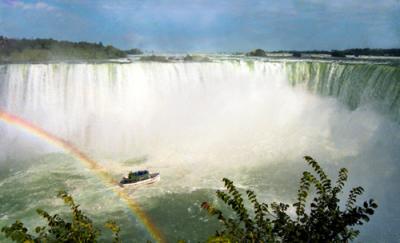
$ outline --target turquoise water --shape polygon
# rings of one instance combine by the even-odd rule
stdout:
[[[362,231],[359,242],[396,242],[400,237],[397,227],[400,217],[397,202],[399,198],[400,128],[398,124],[399,110],[399,69],[390,65],[329,63],[242,61],[238,60],[209,63],[181,63],[85,64],[15,65],[0,68],[0,107],[24,118],[73,143],[99,161],[116,180],[131,170],[145,169],[161,172],[161,182],[136,189],[126,189],[128,194],[137,201],[170,243],[183,238],[192,242],[203,241],[218,228],[218,222],[210,218],[199,208],[202,202],[207,200],[220,206],[214,191],[222,188],[221,178],[228,177],[242,190],[249,188],[255,190],[261,200],[292,203],[296,199],[297,185],[302,171],[307,168],[301,157],[309,154],[319,161],[332,177],[341,166],[350,169],[350,186],[363,185],[366,190],[365,198],[373,197],[378,201],[379,209]],[[75,159],[43,141],[28,135],[14,127],[0,122],[0,227],[20,219],[31,228],[44,222],[39,220],[34,209],[41,208],[52,213],[69,211],[56,196],[58,189],[67,190],[100,227],[108,219],[115,219],[122,228],[124,242],[141,242],[151,238],[145,228],[120,199],[91,172]],[[102,228],[106,236],[102,240],[107,241],[107,231]],[[0,234],[0,241],[6,240]]]

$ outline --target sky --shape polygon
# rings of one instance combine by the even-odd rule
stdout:
[[[0,35],[19,38],[51,38],[62,40],[100,42],[113,45],[121,49],[138,48],[148,51],[179,52],[223,52],[246,51],[258,48],[269,50],[324,50],[354,48],[400,48],[400,0],[129,0],[0,0]]]

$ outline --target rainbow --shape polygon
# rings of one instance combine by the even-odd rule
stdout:
[[[154,240],[158,242],[165,242],[165,241],[161,233],[146,214],[136,202],[120,187],[118,182],[101,166],[96,161],[92,159],[72,144],[64,140],[25,120],[4,111],[0,110],[0,120],[10,125],[20,128],[28,133],[47,141],[47,142],[56,146],[71,154],[75,158],[82,163],[96,175],[97,175],[106,186],[110,187],[117,196],[124,202],[143,224]]]

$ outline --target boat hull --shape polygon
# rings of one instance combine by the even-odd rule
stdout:
[[[123,187],[133,187],[142,185],[151,184],[160,181],[160,174],[158,173],[152,173],[154,174],[150,174],[150,178],[148,179],[135,182],[131,183],[120,183],[120,186]]]

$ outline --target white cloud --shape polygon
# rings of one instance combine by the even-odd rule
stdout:
[[[11,4],[13,7],[25,10],[36,10],[53,11],[57,9],[57,8],[46,3],[41,1],[39,1],[35,3],[26,3],[22,1],[12,1]]]
[[[305,3],[308,3],[313,4],[322,5],[330,9],[335,10],[373,10],[378,11],[387,10],[400,7],[400,0],[378,0],[380,1],[372,0],[351,0],[353,1],[343,0],[330,1],[322,0],[301,0]]]

